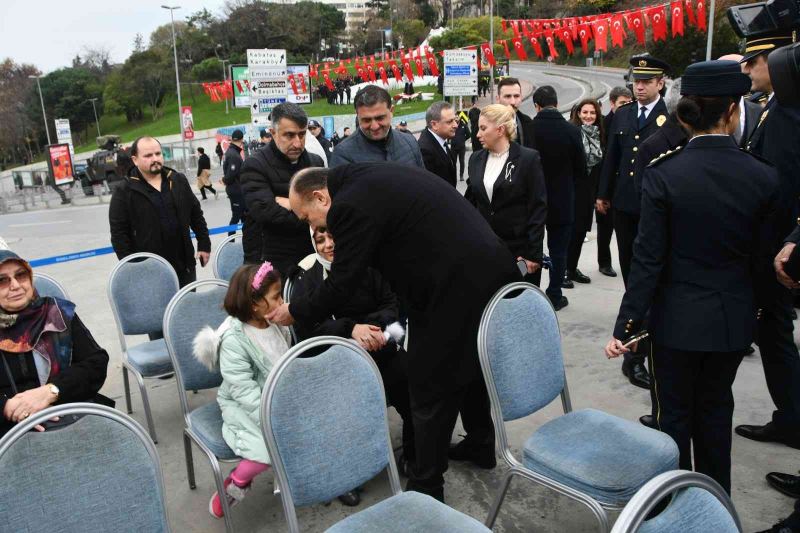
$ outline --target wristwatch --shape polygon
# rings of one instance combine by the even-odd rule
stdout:
[[[59,388],[55,385],[51,383],[47,383],[46,386],[50,391],[52,393],[55,395],[54,403],[58,400],[60,393],[60,392]]]

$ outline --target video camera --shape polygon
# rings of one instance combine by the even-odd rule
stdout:
[[[751,39],[783,29],[797,31],[800,27],[800,0],[767,0],[769,1],[730,7],[727,11],[727,15],[733,29],[739,37]],[[776,49],[769,54],[768,65],[772,86],[778,102],[787,107],[800,108],[800,47],[800,43],[796,43]]]

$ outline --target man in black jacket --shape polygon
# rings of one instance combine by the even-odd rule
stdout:
[[[231,143],[226,151],[223,166],[223,182],[226,186],[226,190],[231,206],[231,217],[229,225],[237,224],[244,221],[246,206],[240,179],[240,173],[243,165],[242,152],[244,148],[243,132],[238,129],[231,134]],[[236,231],[230,231],[227,235],[233,235]]]
[[[153,137],[140,137],[131,145],[131,154],[134,165],[125,179],[120,182],[113,193],[109,209],[109,218],[112,246],[119,260],[136,252],[149,252],[165,258],[176,270],[181,287],[196,280],[194,248],[189,234],[190,229],[195,232],[198,243],[197,257],[203,267],[209,262],[211,246],[208,230],[200,204],[184,175],[164,166],[160,143]]]
[[[425,168],[430,172],[438,176],[455,187],[457,172],[454,158],[449,146],[450,140],[454,137],[457,127],[457,119],[450,103],[443,101],[438,101],[431,104],[426,113],[426,121],[427,127],[421,133],[417,142],[424,161]]]
[[[248,157],[242,170],[242,184],[248,209],[243,242],[246,262],[270,261],[283,274],[313,251],[309,237],[308,225],[299,221],[289,208],[288,197],[290,180],[297,171],[309,167],[324,167],[321,157],[307,152],[304,148],[308,122],[307,116],[299,105],[291,103],[281,103],[273,109],[271,133],[274,139],[268,146]]]
[[[477,137],[479,119],[481,111],[477,103],[478,97],[473,95],[470,110],[469,108],[468,114],[470,125],[472,149],[474,153],[483,147]]]
[[[535,135],[533,129],[533,122],[531,118],[520,111],[519,109],[523,101],[520,81],[517,78],[509,77],[501,80],[498,84],[498,97],[499,103],[512,106],[516,112],[517,122],[517,137],[516,141],[523,146],[534,149],[536,149],[535,140]]]
[[[568,305],[568,301],[561,291],[566,268],[567,252],[575,219],[575,181],[586,177],[586,160],[580,130],[573,124],[565,120],[557,108],[558,103],[556,91],[552,86],[545,85],[537,89],[532,96],[537,113],[533,120],[533,140],[540,153],[547,194],[547,231],[548,249],[552,263],[549,285],[546,292],[557,311]]]
[[[331,141],[326,138],[324,129],[318,121],[314,120],[310,120],[308,123],[308,131],[317,139],[323,150],[327,159],[330,160],[332,153],[332,148]]]

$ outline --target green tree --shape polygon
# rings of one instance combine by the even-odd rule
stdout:
[[[415,46],[421,43],[429,33],[429,29],[422,20],[416,19],[405,19],[399,21],[394,24],[394,30],[395,36],[404,47]]]

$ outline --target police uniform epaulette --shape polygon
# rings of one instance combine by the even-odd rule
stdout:
[[[759,155],[747,150],[746,148],[740,148],[740,151],[744,152],[758,160],[772,167],[774,166],[773,163]]]
[[[634,100],[630,100],[632,101],[629,101],[619,105],[618,108],[618,109],[632,104],[634,103]]]
[[[647,166],[649,168],[655,166],[659,164],[663,161],[673,156],[679,152],[682,148],[682,146],[678,146],[673,150],[667,150],[667,152],[661,154],[657,157],[652,160]]]

